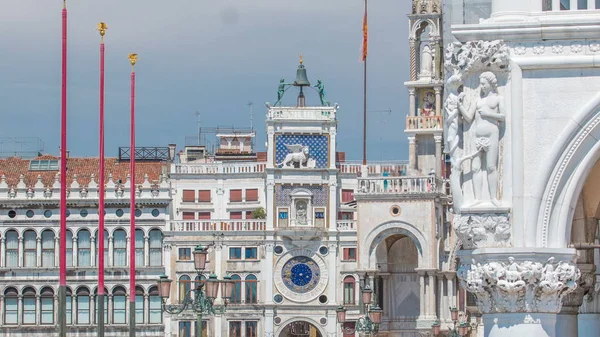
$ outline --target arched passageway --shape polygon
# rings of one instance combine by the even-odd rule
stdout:
[[[304,321],[295,321],[286,325],[280,332],[279,337],[323,337],[319,329],[312,324],[308,322]]]

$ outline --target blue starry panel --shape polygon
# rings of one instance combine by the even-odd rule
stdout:
[[[304,186],[280,185],[276,185],[275,194],[276,192],[276,199],[277,207],[287,207],[291,206],[291,193],[296,189],[300,188],[309,190],[313,194],[312,203],[312,207],[327,207],[328,194],[328,190],[327,186],[320,185],[318,186]]]
[[[276,151],[275,155],[276,165],[283,162],[286,156],[291,151],[284,145],[294,145],[298,144],[310,147],[309,148],[309,158],[314,159],[316,163],[315,168],[328,168],[328,135],[307,135],[285,134],[280,134],[275,136]]]
[[[297,293],[305,293],[314,289],[318,284],[320,277],[320,269],[316,262],[310,258],[305,256],[297,256],[286,262],[282,269],[282,280],[286,287]]]

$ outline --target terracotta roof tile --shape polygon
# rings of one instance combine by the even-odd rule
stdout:
[[[8,157],[10,158],[0,159],[0,175],[5,175],[8,186],[16,186],[19,182],[20,175],[23,174],[25,184],[29,187],[36,184],[38,175],[41,176],[44,185],[48,186],[53,184],[58,170],[48,171],[29,171],[30,160],[16,157]],[[98,182],[99,164],[99,158],[75,158],[71,157],[67,159],[67,183],[70,185],[73,180],[73,175],[77,174],[77,180],[79,184],[85,186],[89,183],[91,174],[94,174],[96,182]],[[169,162],[136,162],[136,172],[135,183],[139,184],[143,183],[145,174],[148,174],[150,183],[160,180],[160,176],[163,172],[168,173],[169,167]],[[124,183],[128,174],[130,165],[129,161],[119,162],[117,158],[105,158],[105,181],[108,181],[109,174],[113,174],[113,181],[117,182],[120,178]],[[49,155],[43,155],[32,160],[45,160],[60,159],[60,157]]]

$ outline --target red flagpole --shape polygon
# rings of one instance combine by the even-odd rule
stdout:
[[[135,73],[134,66],[137,60],[137,54],[130,54],[129,57],[132,67],[131,78],[131,114],[130,147],[130,174],[131,178],[130,193],[130,244],[131,246],[130,253],[130,327],[129,336],[135,337],[135,287],[136,283],[135,278],[135,246],[136,242],[135,235],[135,194],[136,190],[135,179],[136,175],[135,174]]]
[[[363,27],[363,43],[362,60],[364,65],[363,70],[363,156],[362,165],[367,165],[367,139],[366,141],[367,133],[367,64],[368,42],[368,31],[367,10],[368,6],[367,4],[367,0],[365,0],[364,10]]]
[[[67,144],[66,138],[67,134],[67,16],[66,1],[63,1],[62,18],[62,56],[61,101],[61,131],[60,182],[61,186],[60,193],[60,240],[59,263],[60,272],[59,275],[59,313],[58,317],[59,323],[59,337],[66,337],[66,213],[67,209],[66,204],[66,186],[67,174],[66,170]]]
[[[98,253],[98,305],[99,310],[98,319],[98,337],[104,337],[104,313],[106,309],[104,307],[105,285],[104,271],[105,273],[104,248],[104,230],[105,226],[104,222],[105,218],[104,214],[105,206],[105,160],[104,137],[104,103],[105,81],[105,51],[104,36],[107,28],[105,23],[102,22],[97,25],[101,35],[100,52],[100,94],[99,139],[99,180],[100,184],[99,197],[99,215],[98,238],[97,236],[99,250]]]

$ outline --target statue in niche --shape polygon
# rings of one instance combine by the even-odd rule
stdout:
[[[487,71],[479,75],[479,97],[469,104],[465,104],[464,95],[459,97],[457,106],[465,122],[470,124],[474,131],[474,136],[470,144],[474,151],[461,158],[459,165],[466,160],[471,160],[471,167],[473,174],[473,189],[475,204],[483,202],[482,196],[484,177],[487,173],[487,182],[491,203],[496,206],[501,206],[497,198],[499,146],[500,136],[500,124],[504,122],[505,117],[503,97],[499,95],[497,79],[494,73]],[[482,172],[482,166],[485,167],[486,172]]]
[[[429,77],[432,76],[433,72],[434,57],[433,52],[430,47],[429,45],[425,45],[423,48],[421,56],[421,68],[420,75],[425,77]]]
[[[426,117],[433,116],[435,113],[435,94],[430,91],[425,93],[422,104],[421,111],[421,115]]]
[[[305,226],[307,225],[307,205],[306,201],[298,201],[296,204],[296,225]]]

